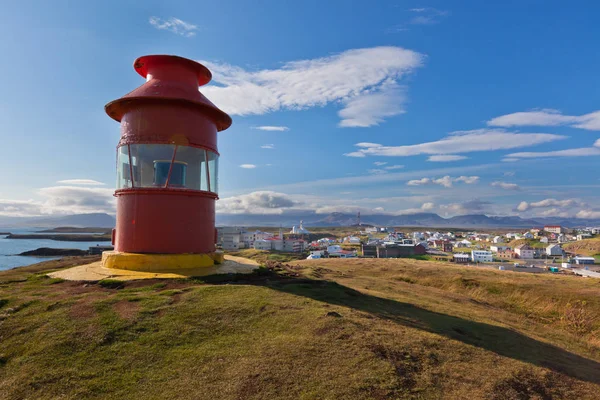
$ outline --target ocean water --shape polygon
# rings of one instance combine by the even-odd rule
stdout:
[[[6,235],[0,235],[0,271],[17,267],[29,265],[48,260],[56,259],[61,257],[45,257],[17,256],[15,255],[23,252],[43,247],[54,248],[63,248],[87,250],[89,247],[99,245],[110,245],[110,242],[82,242],[60,241],[45,239],[6,239]],[[7,229],[0,228],[0,232],[6,232],[24,234],[28,234],[37,233],[40,229],[32,229],[28,230],[7,228]]]

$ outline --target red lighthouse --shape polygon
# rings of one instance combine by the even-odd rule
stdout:
[[[121,137],[117,149],[117,185],[115,193],[117,200],[116,228],[113,234],[114,253],[107,255],[109,267],[129,269],[143,268],[157,262],[157,258],[145,258],[140,255],[166,255],[171,267],[197,266],[198,255],[209,256],[215,260],[215,202],[218,197],[218,165],[217,132],[227,129],[232,123],[231,118],[200,93],[198,87],[211,81],[211,73],[206,67],[194,61],[180,57],[164,55],[151,55],[138,58],[134,63],[134,69],[147,80],[142,86],[105,106],[106,113],[121,124]],[[168,255],[187,255],[183,261]]]

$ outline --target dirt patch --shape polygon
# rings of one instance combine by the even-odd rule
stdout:
[[[120,318],[131,321],[131,320],[135,319],[139,312],[140,308],[138,302],[132,302],[123,300],[116,303],[113,306],[114,311],[118,314]]]
[[[78,302],[71,307],[69,311],[70,317],[76,319],[87,319],[92,318],[95,314],[95,309],[90,303],[86,302]]]
[[[578,399],[582,396],[576,388],[572,379],[556,372],[537,373],[524,368],[497,382],[494,386],[490,395],[490,399],[497,400],[545,399],[543,400],[562,399]]]

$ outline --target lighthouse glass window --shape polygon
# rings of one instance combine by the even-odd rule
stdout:
[[[164,187],[217,192],[217,167],[218,155],[205,149],[187,146],[164,144],[132,144],[119,147],[117,157],[117,188],[145,187],[164,188]]]

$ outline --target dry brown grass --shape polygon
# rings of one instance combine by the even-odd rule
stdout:
[[[91,284],[50,280],[34,274],[18,282],[0,284],[0,398],[70,399],[93,398],[267,399],[595,399],[600,389],[600,348],[596,340],[597,320],[576,333],[570,326],[579,326],[579,317],[567,324],[562,317],[583,308],[586,321],[599,310],[600,282],[582,278],[532,275],[455,266],[449,264],[409,260],[322,260],[293,261],[289,266],[273,263],[272,268],[247,276],[220,276],[197,279]]]

